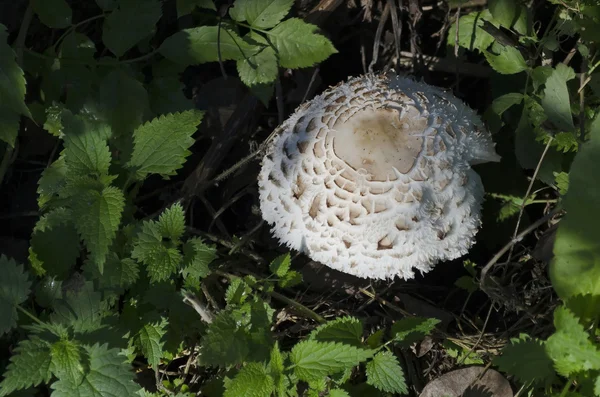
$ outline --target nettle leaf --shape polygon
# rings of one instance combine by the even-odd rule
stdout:
[[[184,277],[203,278],[207,276],[210,272],[209,265],[217,256],[216,247],[211,245],[207,245],[202,239],[195,237],[188,240],[183,247],[184,255],[184,267],[182,271]]]
[[[110,135],[110,129],[107,125],[97,122],[93,122],[85,118],[78,116],[73,116],[68,112],[64,112],[63,117],[64,133],[63,137],[65,149],[63,153],[66,167],[71,175],[83,176],[90,174],[99,175],[106,175],[110,166],[111,160],[111,156],[107,141]]]
[[[131,159],[127,166],[133,169],[137,178],[141,181],[150,174],[159,174],[164,177],[175,175],[177,170],[182,167],[186,157],[191,153],[188,149],[194,142],[192,136],[201,122],[204,113],[195,109],[183,112],[160,116],[134,130],[134,147]]]
[[[108,186],[101,191],[93,190],[89,190],[77,196],[73,201],[73,219],[77,229],[84,241],[90,253],[90,258],[98,267],[101,274],[103,271],[103,267],[111,245],[116,235],[120,222],[125,203],[125,199],[122,191],[118,188],[113,186]]]
[[[225,391],[223,395],[225,397],[236,397],[240,396],[251,397],[270,396],[275,389],[274,380],[269,374],[267,367],[262,363],[249,363],[241,369],[232,380],[225,383]]]
[[[339,342],[355,346],[361,346],[361,340],[363,332],[363,327],[361,321],[353,317],[346,316],[334,320],[320,326],[311,332],[309,339],[324,342]]]
[[[132,258],[136,259],[145,265],[151,281],[153,283],[168,279],[174,273],[178,270],[183,260],[182,255],[178,248],[171,243],[167,242],[163,243],[160,228],[157,222],[147,221],[143,223],[141,230],[137,235],[132,253]]]
[[[284,363],[284,358],[279,346],[278,342],[275,342],[270,354],[269,365],[269,372],[273,378],[276,392],[277,396],[283,394],[285,389],[285,377],[284,372],[285,368]]]
[[[153,369],[157,369],[163,354],[163,347],[165,342],[160,340],[164,337],[168,323],[165,318],[162,318],[157,322],[145,324],[138,333],[136,339],[136,344],[146,358]]]
[[[233,31],[225,27],[211,26],[203,26],[201,27],[181,30],[168,38],[163,42],[159,49],[160,53],[168,59],[174,62],[187,65],[198,64],[209,62],[243,59],[257,52],[258,47],[250,44],[245,41]]]
[[[30,292],[31,283],[28,279],[28,273],[24,271],[23,264],[17,264],[12,258],[10,259],[2,254],[0,257],[0,273],[3,277],[0,277],[0,336],[16,327],[18,318],[16,306],[22,304],[27,298]]]
[[[94,291],[93,282],[85,282],[79,290],[71,291],[67,291],[65,298],[56,302],[54,309],[54,313],[51,314],[50,318],[57,323],[71,326],[75,332],[82,333],[86,333],[94,331],[102,327],[102,320],[106,314],[106,309],[105,305],[101,300],[101,293]]]
[[[4,379],[0,384],[0,396],[6,396],[17,390],[36,386],[42,383],[48,383],[52,375],[50,368],[51,362],[50,348],[48,342],[33,335],[30,339],[20,341],[14,350],[9,363],[4,374]]]
[[[328,397],[351,397],[345,390],[341,389],[330,389],[329,392]]]
[[[389,393],[408,394],[408,389],[405,380],[403,371],[395,356],[391,353],[387,351],[383,351],[376,354],[371,361],[366,364],[367,384],[371,385],[380,390]]]
[[[491,107],[494,112],[499,116],[500,116],[506,111],[513,106],[519,104],[523,101],[524,95],[519,93],[508,93],[497,98],[493,100]]]
[[[55,376],[62,380],[66,380],[74,384],[78,384],[84,378],[84,367],[82,363],[82,349],[78,342],[71,340],[60,340],[52,345],[50,350],[51,352],[52,371]]]
[[[169,238],[173,241],[179,241],[185,230],[185,216],[183,208],[180,203],[176,203],[168,208],[159,216],[158,225],[161,231],[162,236]]]
[[[568,191],[569,187],[569,174],[565,172],[556,172],[554,173],[556,185],[560,194],[564,196]]]
[[[108,289],[123,290],[134,284],[137,280],[139,276],[139,271],[138,264],[130,258],[119,258],[115,252],[109,252],[102,274],[100,274],[95,266],[91,269],[94,279],[98,280],[99,285],[101,289]]]
[[[70,26],[72,22],[72,11],[68,3],[64,0],[32,0],[31,5],[34,11],[45,25],[51,28],[62,29]]]
[[[298,343],[293,347],[290,356],[291,361],[294,366],[294,372],[299,379],[306,381],[314,381],[319,380],[329,375],[344,371],[346,369],[351,368],[370,358],[375,354],[375,350],[363,349],[341,343],[327,342],[320,342],[313,340],[307,340]]]
[[[550,274],[553,286],[562,299],[566,299],[572,296],[580,294],[600,295],[600,241],[597,237],[597,226],[600,219],[597,209],[600,208],[600,173],[596,172],[598,160],[600,153],[600,114],[595,119],[590,126],[590,140],[582,145],[571,166],[569,174],[569,191],[564,197],[563,205],[567,213],[560,221],[553,250],[554,257],[550,265]]]
[[[278,68],[277,57],[275,51],[272,47],[268,46],[260,50],[258,53],[237,61],[237,68],[239,76],[243,83],[249,86],[260,84],[271,83],[277,78]]]
[[[309,67],[323,61],[333,54],[338,53],[329,39],[322,35],[315,33],[318,28],[316,25],[309,24],[297,18],[291,18],[278,25],[268,32],[269,37],[277,52],[281,66],[288,68],[298,68]]]
[[[440,321],[440,320],[433,318],[411,317],[406,317],[397,321],[392,325],[390,333],[394,339],[404,345],[408,345],[421,340],[432,332]]]
[[[153,34],[156,24],[162,15],[161,2],[157,0],[120,0],[118,9],[114,10],[106,18],[104,23],[102,39],[107,48],[118,57],[122,56],[130,49],[145,38]]]
[[[271,273],[279,277],[283,277],[289,270],[291,263],[291,257],[289,252],[279,256],[272,260],[269,266]]]
[[[234,365],[241,364],[249,353],[248,338],[245,329],[227,311],[220,311],[212,322],[208,327],[206,334],[202,337],[199,359],[199,364],[205,366],[228,367]]]
[[[480,12],[473,12],[461,17],[458,22],[458,45],[471,51],[475,50],[482,51],[486,50],[494,41],[493,37],[481,28],[483,21],[487,21],[497,27],[499,26],[498,22],[494,21],[488,9]],[[456,35],[457,23],[453,23],[448,32],[448,37],[447,41],[449,46],[455,46],[456,42]]]
[[[262,0],[252,1],[238,0],[234,2],[234,7],[229,10],[231,18],[239,22],[247,21],[253,28],[266,29],[271,28],[278,24],[289,12],[293,4],[293,0]]]
[[[179,18],[183,16],[191,13],[196,7],[201,8],[209,9],[215,11],[217,10],[212,0],[176,0],[177,16]]]
[[[600,350],[589,340],[589,335],[570,310],[564,307],[558,307],[554,313],[554,324],[556,328],[556,332],[550,336],[546,342],[546,350],[548,354],[552,359],[557,372],[562,375],[568,377],[572,374],[584,371],[600,369]]]
[[[484,56],[492,68],[497,72],[501,74],[514,74],[519,73],[527,69],[528,67],[523,56],[519,50],[510,46],[505,46],[495,43],[492,47],[492,51],[484,51]]]
[[[573,122],[570,105],[571,103],[567,86],[567,81],[575,77],[573,69],[561,63],[559,63],[547,79],[545,83],[544,95],[542,98],[542,105],[549,120],[558,128],[564,131],[570,131],[575,128]]]
[[[51,385],[53,390],[52,397],[112,397],[131,396],[141,388],[134,383],[134,374],[130,367],[124,363],[124,357],[120,355],[120,350],[115,348],[109,350],[107,345],[96,345],[83,347],[89,359],[89,367],[80,383],[74,383],[67,379],[61,379]]]
[[[9,107],[0,106],[0,140],[5,142],[12,147],[16,146],[15,145],[16,139],[18,135],[20,119],[20,114],[8,108]]]
[[[516,377],[521,383],[525,384],[534,383],[544,385],[550,384],[555,377],[552,360],[548,355],[542,342],[536,339],[522,339],[514,341],[502,349],[502,355],[494,358],[493,362],[500,370]]]
[[[7,43],[8,34],[4,25],[0,24],[0,105],[9,109],[16,113],[24,115],[31,118],[30,112],[24,101],[26,89],[26,82],[23,71],[17,64],[15,59],[16,55],[12,49]]]
[[[301,284],[303,280],[302,274],[296,271],[289,271],[278,281],[278,285],[282,288],[288,288]]]

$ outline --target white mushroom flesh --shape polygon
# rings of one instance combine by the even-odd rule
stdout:
[[[302,106],[281,126],[279,135],[273,140],[263,161],[259,176],[260,206],[263,217],[272,227],[273,234],[289,248],[305,252],[309,257],[334,269],[363,278],[387,279],[397,276],[404,279],[413,278],[416,270],[427,273],[438,261],[456,259],[468,251],[480,226],[480,210],[484,192],[481,180],[469,165],[498,160],[491,137],[474,111],[454,96],[438,88],[393,75],[368,75],[355,78],[328,90]]]

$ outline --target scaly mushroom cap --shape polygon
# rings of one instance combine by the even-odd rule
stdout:
[[[334,269],[360,277],[382,279],[397,277],[406,279],[414,277],[414,268],[427,273],[439,260],[450,260],[464,255],[472,245],[480,224],[480,210],[484,192],[481,180],[469,165],[499,160],[490,136],[475,112],[454,96],[438,88],[393,75],[365,75],[331,88],[303,105],[280,126],[280,133],[272,142],[263,162],[259,177],[260,205],[263,218],[271,225],[273,234],[289,248],[305,252],[309,257]]]

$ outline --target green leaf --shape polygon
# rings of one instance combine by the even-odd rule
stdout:
[[[502,26],[508,29],[510,29],[517,20],[520,12],[519,4],[517,4],[516,0],[490,0],[488,4],[488,8],[494,20],[498,22]]]
[[[111,160],[111,156],[109,148],[106,141],[110,135],[110,129],[107,125],[97,122],[93,122],[79,116],[73,116],[68,112],[64,112],[63,117],[64,133],[63,137],[65,149],[64,154],[66,167],[71,175],[84,176],[91,174],[96,175],[106,175],[110,166]]]
[[[134,375],[129,366],[124,363],[124,358],[120,354],[119,349],[108,349],[107,345],[96,345],[90,346],[84,346],[89,360],[89,366],[81,383],[74,383],[66,379],[61,379],[53,383],[50,387],[54,390],[51,397],[114,397],[131,396],[141,388],[134,383]]]
[[[316,33],[317,26],[307,23],[297,18],[291,18],[274,27],[268,34],[277,52],[281,66],[287,68],[298,68],[309,67],[323,61],[333,54],[338,53],[332,44],[326,37]]]
[[[16,113],[24,115],[31,118],[31,114],[24,101],[26,90],[26,82],[23,71],[18,65],[15,60],[15,54],[11,47],[7,44],[7,40],[8,36],[4,25],[0,24],[0,104]]]
[[[544,385],[548,385],[555,377],[552,360],[548,355],[542,342],[536,339],[523,339],[514,341],[502,349],[502,355],[494,358],[493,363],[502,371],[514,376],[524,384],[534,383]]]
[[[564,172],[560,172],[556,173],[556,171],[554,174],[557,188],[558,188],[560,195],[564,195],[568,192],[569,186],[569,174]]]
[[[20,118],[20,114],[7,107],[0,105],[0,140],[5,142],[9,145],[14,148],[19,129]]]
[[[79,195],[73,203],[73,219],[79,233],[82,237],[90,253],[90,258],[98,267],[101,274],[110,247],[116,235],[120,222],[125,203],[125,199],[122,191],[114,186],[108,186],[101,191],[93,190],[89,190]]]
[[[514,105],[520,104],[523,100],[524,97],[523,94],[517,93],[511,93],[500,96],[493,101],[491,106],[493,111],[499,116],[503,114],[507,110]]]
[[[491,67],[500,74],[514,74],[519,73],[527,69],[528,67],[520,51],[514,47],[498,45],[494,44],[492,48],[492,52],[485,50],[484,54]]]
[[[341,389],[330,389],[329,394],[326,396],[331,397],[351,397],[345,390]]]
[[[184,95],[184,85],[180,80],[179,76],[175,75],[167,76],[155,77],[148,87],[148,91],[151,109],[155,114],[159,115],[186,111],[194,108],[194,103]]]
[[[145,178],[150,174],[159,174],[166,177],[176,174],[176,170],[182,167],[186,157],[191,153],[188,149],[195,141],[191,137],[202,120],[203,112],[195,110],[181,112],[158,117],[136,129],[134,133],[134,148],[131,160],[127,166],[133,169],[139,181]]]
[[[461,17],[458,22],[458,45],[471,51],[475,50],[484,51],[494,42],[494,38],[481,28],[484,20],[489,22],[498,28],[498,23],[494,21],[488,9],[480,12],[473,12]],[[457,23],[453,23],[448,32],[448,45],[455,46],[456,42],[457,28]]]
[[[138,333],[136,343],[144,356],[147,358],[149,363],[155,371],[157,369],[163,354],[163,347],[165,342],[160,340],[164,337],[168,323],[166,319],[162,318],[158,322],[145,324]]]
[[[157,0],[120,0],[118,9],[114,10],[111,14],[107,16],[104,23],[102,39],[107,48],[118,57],[122,56],[130,49],[142,40],[152,35],[156,24],[162,15],[161,2]]]
[[[70,26],[72,22],[72,11],[68,3],[64,0],[32,0],[31,5],[34,11],[45,25],[51,28],[60,29]]]
[[[554,313],[554,324],[556,328],[556,332],[550,336],[546,342],[546,351],[553,361],[557,372],[566,377],[578,372],[600,369],[600,350],[589,340],[589,336],[572,312],[564,307],[558,307]]]
[[[265,365],[261,363],[249,363],[242,368],[232,380],[226,383],[224,397],[255,397],[270,396],[274,389],[274,380],[269,374]]]
[[[395,356],[391,353],[387,351],[382,351],[375,355],[372,360],[366,364],[367,383],[382,391],[389,393],[408,394],[408,389],[405,380],[403,371]]]
[[[66,182],[67,169],[64,156],[61,156],[42,172],[42,175],[38,181],[38,185],[37,192],[39,196],[38,199],[38,204],[41,209],[56,196],[62,189],[65,186]]]
[[[550,265],[550,275],[553,286],[562,299],[566,299],[572,296],[580,294],[600,295],[600,241],[597,237],[597,226],[600,221],[598,210],[600,206],[600,173],[596,172],[600,150],[600,114],[595,119],[590,126],[590,140],[582,145],[571,166],[569,174],[569,191],[564,197],[563,205],[567,213],[560,221],[553,250],[554,257]]]
[[[311,340],[315,340],[323,342],[339,342],[359,347],[362,346],[361,340],[363,332],[363,327],[361,321],[353,317],[346,316],[334,320],[320,326],[311,332],[309,337]]]
[[[215,246],[208,245],[199,238],[195,237],[187,241],[183,248],[184,254],[184,267],[182,271],[184,277],[203,278],[207,276],[210,272],[209,265],[217,256]]]
[[[10,363],[8,365],[4,374],[4,379],[0,384],[0,396],[6,396],[17,390],[39,385],[41,383],[48,383],[52,375],[50,369],[51,359],[49,346],[47,342],[35,336],[28,339],[20,341],[10,358]]]
[[[51,351],[52,371],[55,376],[62,380],[66,380],[75,384],[78,384],[84,378],[84,369],[82,362],[81,346],[76,341],[66,340],[61,340],[51,345]]]
[[[240,278],[234,278],[231,282],[226,291],[225,296],[225,300],[228,305],[240,305],[245,302],[248,296],[252,291],[250,287]]]
[[[168,59],[174,62],[187,65],[198,64],[209,62],[232,60],[239,60],[254,54],[258,49],[257,47],[248,43],[241,38],[233,31],[225,27],[211,26],[203,26],[201,27],[181,30],[168,38],[163,42],[159,49],[160,53]]]
[[[276,395],[281,395],[285,393],[285,382],[286,378],[284,374],[285,367],[284,364],[284,359],[283,355],[280,350],[278,342],[276,342],[273,347],[270,354],[269,367],[269,371],[274,381],[275,390]]]
[[[79,290],[71,291],[67,291],[65,299],[60,300],[56,302],[53,314],[49,317],[57,323],[64,324],[72,327],[75,332],[80,333],[88,333],[99,329],[102,325],[102,320],[105,315],[105,306],[101,301],[100,293],[95,291],[92,282],[85,282]]]
[[[302,275],[302,274],[296,271],[289,271],[279,280],[278,285],[282,288],[288,288],[301,284],[303,280]]]
[[[16,306],[22,304],[27,298],[30,292],[31,283],[28,279],[28,273],[25,272],[23,265],[18,265],[12,258],[10,259],[2,254],[0,258],[0,285],[0,336],[16,327],[18,318]]]
[[[73,31],[64,38],[60,46],[59,56],[62,58],[87,60],[89,61],[93,60],[96,50],[95,43],[87,36],[77,32]]]
[[[278,70],[277,58],[275,51],[272,47],[265,47],[257,53],[246,58],[237,61],[237,68],[241,81],[248,86],[273,82],[277,78]]]
[[[374,355],[375,350],[363,349],[339,343],[329,342],[320,342],[312,340],[307,340],[298,343],[293,347],[290,356],[291,361],[294,366],[294,372],[299,379],[306,381],[311,381],[318,380],[326,376],[341,372],[347,368],[351,368],[366,360]]]
[[[159,217],[158,223],[162,236],[170,239],[173,241],[179,241],[185,230],[185,216],[183,208],[180,203],[175,203],[164,211]]]
[[[98,280],[101,289],[113,289],[121,291],[127,288],[135,283],[139,276],[139,271],[137,263],[130,258],[119,258],[115,252],[110,252],[107,257],[107,258],[102,275],[98,272],[96,267],[92,267],[93,278]]]
[[[288,14],[293,4],[293,0],[258,0],[254,1],[238,0],[234,2],[234,7],[229,10],[231,18],[239,22],[247,21],[252,27],[260,29],[266,29],[271,28],[280,23],[283,18]]]
[[[440,320],[433,318],[410,317],[406,317],[395,322],[392,326],[390,331],[393,338],[405,346],[421,340],[432,332],[440,321]]]
[[[177,271],[183,260],[181,253],[176,247],[171,244],[163,244],[162,237],[158,223],[152,221],[148,221],[143,223],[141,230],[137,235],[132,253],[132,258],[137,259],[145,265],[152,283],[168,279],[171,275]]]
[[[234,365],[241,364],[249,353],[248,340],[245,330],[227,311],[221,311],[217,315],[212,323],[208,326],[208,330],[202,339],[199,360],[199,364],[206,366],[228,367]]]
[[[216,8],[214,4],[211,0],[176,0],[177,16],[179,18],[183,16],[191,13],[195,7],[208,9],[216,11]]]
[[[542,99],[542,105],[549,120],[559,129],[565,131],[572,131],[574,127],[571,111],[571,103],[567,86],[567,81],[575,76],[573,69],[561,63],[560,62],[547,79],[545,83],[544,95]]]
[[[272,260],[269,266],[271,273],[279,277],[283,277],[289,270],[291,263],[291,257],[289,252],[279,256]]]

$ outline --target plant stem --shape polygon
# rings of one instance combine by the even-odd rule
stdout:
[[[95,20],[101,18],[105,17],[105,14],[100,14],[86,19],[75,24],[70,27],[58,38],[56,42],[53,46],[53,51],[56,52],[56,50],[61,41],[69,34],[79,27],[87,23]]]
[[[44,326],[46,326],[46,324],[40,320],[35,316],[25,309],[19,305],[14,306],[20,311],[31,319],[38,324]]]
[[[559,397],[565,397],[569,391],[570,388],[574,380],[574,377],[570,377],[568,382],[567,382],[563,388]]]

